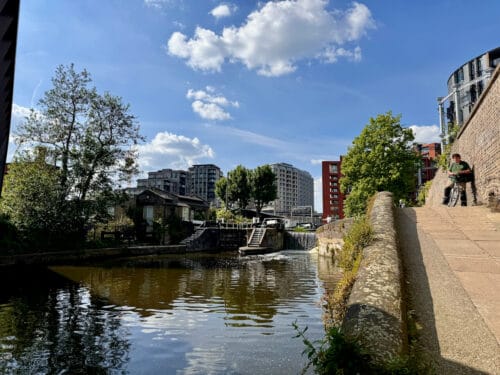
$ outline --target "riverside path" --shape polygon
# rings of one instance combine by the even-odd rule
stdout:
[[[500,214],[492,212],[484,206],[448,208],[449,207],[430,207],[397,209],[397,223],[404,270],[407,308],[416,324],[417,338],[414,344],[414,350],[432,361],[437,374],[500,374]]]

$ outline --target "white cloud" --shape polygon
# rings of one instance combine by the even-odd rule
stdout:
[[[172,1],[170,0],[144,0],[145,5],[152,8],[160,9],[167,5]]]
[[[22,122],[30,115],[30,108],[24,107],[13,103],[12,107],[11,126],[11,130],[16,127]]]
[[[426,126],[412,125],[408,127],[412,130],[415,137],[414,142],[419,143],[437,143],[441,142],[440,134],[440,130],[438,126],[434,125]]]
[[[267,147],[278,150],[288,150],[293,149],[296,145],[274,138],[264,135],[249,131],[227,126],[211,125],[205,125],[210,128],[213,133],[221,134],[223,136],[230,136],[236,138],[240,141],[246,143],[255,144],[255,145]]]
[[[327,48],[326,48],[324,52],[319,57],[324,59],[325,62],[329,63],[333,63],[337,61],[339,57],[344,57],[351,61],[358,62],[362,60],[361,48],[358,46],[353,49],[355,50],[347,50],[343,48],[336,48],[332,46]]]
[[[187,100],[188,99],[194,100],[192,104],[193,111],[198,114],[201,118],[209,120],[228,120],[232,118],[231,115],[223,108],[231,107],[238,108],[240,104],[236,101],[230,101],[222,95],[217,93],[215,88],[208,86],[203,90],[196,90],[189,89],[186,95]]]
[[[216,18],[219,19],[219,18],[228,17],[237,9],[235,8],[237,7],[226,4],[221,4],[216,7],[210,11],[210,14]]]
[[[312,165],[320,165],[322,164],[322,160],[320,159],[311,159],[310,161]]]
[[[198,138],[190,138],[185,136],[173,134],[168,132],[161,132],[156,135],[152,141],[144,145],[137,146],[139,157],[139,165],[142,170],[156,170],[164,168],[185,169],[192,165],[197,163],[201,159],[212,159],[216,156],[213,150],[209,145],[202,144]]]
[[[199,26],[191,39],[179,32],[174,32],[168,42],[168,50],[171,55],[186,59],[189,66],[196,70],[220,72],[223,63],[227,60],[232,63],[240,62],[248,68],[257,70],[258,74],[266,76],[279,76],[293,72],[296,68],[296,63],[301,60],[318,58],[326,63],[333,63],[340,57],[355,61],[361,60],[361,50],[358,45],[352,50],[344,46],[346,43],[355,42],[365,35],[369,29],[376,28],[370,10],[363,4],[354,2],[351,8],[346,11],[337,10],[331,11],[326,10],[328,0],[282,0],[266,2],[260,9],[249,14],[244,24],[239,27],[225,27],[220,35]]]
[[[17,149],[16,140],[16,135],[15,135],[17,128],[21,123],[25,121],[25,118],[30,115],[30,108],[24,107],[13,103],[12,107],[11,118],[10,132],[9,137],[7,157],[7,161],[10,162],[13,158],[14,154]]]

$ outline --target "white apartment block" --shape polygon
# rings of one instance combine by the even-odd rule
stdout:
[[[277,215],[289,216],[294,208],[301,206],[310,206],[314,211],[314,181],[309,172],[298,169],[287,163],[278,163],[269,165],[276,175],[277,193],[277,199],[264,209],[267,211],[271,211]]]

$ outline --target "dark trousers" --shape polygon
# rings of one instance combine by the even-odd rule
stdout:
[[[461,195],[460,197],[462,207],[467,205],[466,184],[464,182],[460,183],[462,186]],[[443,198],[444,203],[447,203],[449,200],[451,190],[453,186],[453,182],[452,181],[444,190],[444,200]]]

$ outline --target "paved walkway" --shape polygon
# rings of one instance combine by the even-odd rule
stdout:
[[[416,347],[426,356],[431,358],[438,374],[500,374],[500,214],[490,212],[485,206],[471,207],[406,208],[398,210],[398,222],[405,274],[409,311],[414,315],[420,332]]]

